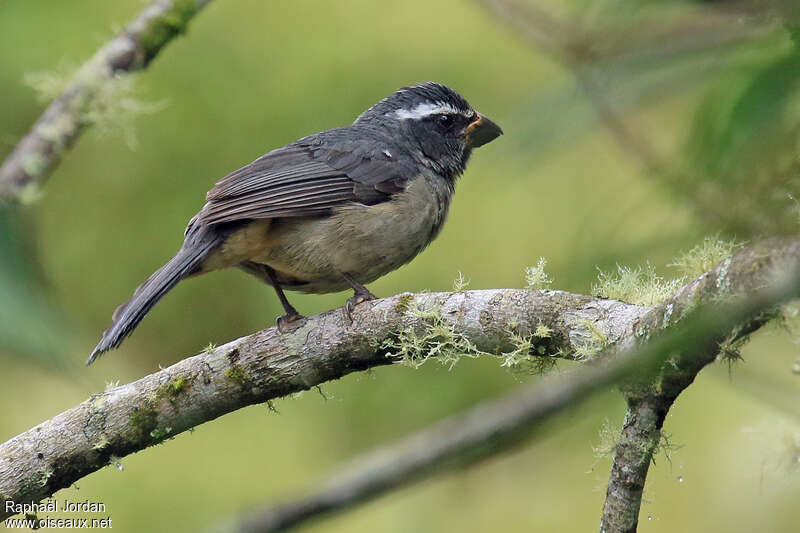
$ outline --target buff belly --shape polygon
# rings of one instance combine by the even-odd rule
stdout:
[[[390,201],[371,206],[352,204],[338,208],[332,216],[321,219],[282,219],[274,222],[272,230],[277,243],[251,260],[268,265],[278,273],[279,282],[288,289],[312,293],[335,292],[351,288],[341,274],[346,273],[362,284],[367,284],[409,262],[425,248],[437,234],[446,217],[447,201],[439,201],[439,190],[426,179],[416,179],[405,192],[395,195]]]
[[[426,247],[437,234],[446,218],[451,190],[438,177],[417,177],[404,192],[395,194],[390,201],[370,206],[355,203],[337,208],[331,216],[320,218],[287,218],[256,220],[229,237],[226,241],[203,265],[202,272],[233,266],[247,261],[267,265],[276,271],[279,283],[286,289],[311,293],[335,292],[351,288],[342,275],[346,273],[362,284],[367,284],[410,261]]]

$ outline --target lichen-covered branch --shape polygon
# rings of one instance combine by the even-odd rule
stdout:
[[[520,351],[521,344],[534,357],[571,357],[601,336],[609,346],[609,356],[632,347],[674,322],[697,304],[716,300],[723,295],[757,290],[775,265],[800,260],[800,240],[774,240],[748,248],[681,289],[670,302],[651,308],[557,291],[501,289],[413,295],[405,294],[362,304],[356,308],[352,324],[339,308],[307,319],[293,332],[281,334],[273,327],[178,362],[172,366],[134,382],[95,395],[79,405],[0,445],[0,498],[17,502],[37,501],[108,464],[112,457],[124,457],[233,410],[290,394],[348,374],[395,361],[387,352],[400,352],[398,343],[416,341],[418,353],[438,356],[450,350],[465,349],[502,356]],[[681,337],[682,342],[697,344],[691,338]],[[0,518],[8,515],[1,507]]]
[[[679,393],[689,385],[701,369],[715,359],[720,344],[727,345],[735,338],[755,331],[771,317],[764,309],[797,293],[797,279],[790,288],[767,296],[755,296],[776,267],[797,259],[798,243],[772,241],[756,246],[718,266],[685,286],[666,302],[651,308],[637,319],[632,331],[607,348],[604,354],[612,359],[609,364],[581,368],[565,379],[551,379],[541,384],[524,387],[503,398],[486,402],[464,413],[450,417],[397,442],[355,458],[336,475],[304,497],[266,508],[217,526],[213,531],[217,533],[268,533],[288,530],[324,515],[341,511],[374,499],[387,492],[454,468],[462,467],[512,448],[526,441],[544,420],[566,408],[575,406],[593,391],[628,376],[623,385],[629,406],[612,473],[603,518],[603,531],[635,531],[647,468],[661,440],[660,430],[668,410]],[[743,291],[752,296],[744,307],[731,301],[728,307],[698,315],[694,309],[702,303],[721,299]],[[650,337],[670,325],[676,326],[681,317],[688,317],[689,325],[669,334],[661,334],[658,343],[647,343]],[[637,364],[644,362],[654,371],[630,374]],[[634,349],[644,342],[644,349]],[[692,349],[682,351],[688,344]]]
[[[653,376],[645,380],[627,383],[623,389],[628,405],[619,441],[616,448],[604,505],[600,531],[604,533],[632,533],[637,530],[641,501],[650,464],[662,440],[662,428],[667,414],[678,395],[690,385],[702,368],[721,357],[732,357],[727,352],[738,340],[759,328],[774,316],[774,309],[766,309],[742,322],[732,331],[724,333],[710,343],[689,343]],[[753,293],[763,286],[766,275],[789,267],[790,257],[775,254],[771,248],[777,241],[765,241],[732,258],[725,260],[714,269],[678,291],[671,299],[655,309],[635,328],[637,336],[645,335],[684,313],[698,302]],[[751,264],[750,269],[741,270],[739,261],[747,257],[743,264]],[[761,274],[752,276],[758,270]]]
[[[359,370],[392,363],[385,348],[410,331],[419,331],[420,351],[435,349],[439,352],[468,346],[484,352],[499,353],[516,351],[515,338],[527,335],[543,323],[551,330],[548,338],[541,340],[548,353],[574,354],[574,346],[590,336],[587,325],[605,333],[612,342],[629,333],[633,324],[645,310],[633,305],[562,292],[511,289],[413,295],[404,294],[359,305],[350,324],[341,308],[306,319],[294,332],[281,334],[273,327],[186,359],[135,382],[100,393],[0,446],[0,495],[17,502],[41,499],[106,465],[112,457],[124,457],[235,409],[291,394]],[[435,327],[439,335],[427,335]]]
[[[86,111],[98,90],[118,76],[145,68],[167,43],[185,31],[189,21],[212,0],[156,0],[139,14],[122,32],[104,46],[78,70],[63,92],[53,100],[31,129],[19,142],[0,167],[0,199],[9,202],[18,201],[32,195],[58,163],[64,151],[72,145],[88,123]]]
[[[636,357],[620,358],[608,365],[586,366],[566,377],[546,380],[543,384],[528,385],[502,398],[486,402],[464,413],[453,416],[389,445],[355,458],[337,474],[305,497],[261,510],[220,525],[211,530],[215,533],[269,533],[288,530],[314,519],[371,501],[389,491],[444,472],[470,465],[513,448],[526,441],[543,421],[565,409],[575,407],[592,392],[613,382],[630,369]],[[642,354],[646,357],[659,357],[662,353]]]
[[[575,406],[593,391],[606,385],[623,371],[624,365],[584,367],[566,379],[551,379],[540,385],[524,387],[505,397],[482,404],[464,413],[446,419],[390,445],[354,459],[336,475],[305,497],[253,513],[249,516],[220,525],[211,531],[217,533],[269,533],[287,530],[314,519],[370,501],[389,491],[446,471],[470,465],[514,447],[526,440],[541,422],[567,408]]]
[[[619,441],[616,446],[601,522],[601,533],[632,533],[637,530],[639,513],[647,475],[650,465],[662,442],[662,428],[669,410],[679,394],[693,382],[695,377],[703,367],[715,360],[719,351],[715,347],[702,353],[693,349],[681,353],[653,379],[626,392],[627,408]]]

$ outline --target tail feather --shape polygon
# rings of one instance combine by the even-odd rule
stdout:
[[[102,338],[87,360],[87,366],[93,362],[105,352],[118,347],[122,342],[138,325],[155,304],[183,278],[197,271],[204,259],[220,244],[222,236],[209,235],[205,238],[197,239],[187,239],[182,248],[171,260],[154,273],[141,285],[136,289],[131,299],[117,308],[112,315],[112,324],[103,334]]]

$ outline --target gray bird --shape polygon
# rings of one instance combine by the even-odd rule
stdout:
[[[175,256],[138,287],[129,301],[116,309],[111,323],[86,363],[90,364],[106,350],[118,347],[157,302],[183,278],[236,266],[274,287],[286,314],[277,320],[281,332],[303,318],[287,300],[284,289],[309,293],[325,293],[354,289],[344,308],[349,316],[355,304],[376,298],[363,286],[409,262],[437,236],[447,216],[457,177],[463,173],[473,148],[484,145],[503,133],[499,126],[472,108],[462,96],[442,84],[428,82],[403,88],[369,108],[348,126],[313,134],[264,155],[219,181],[206,195],[207,204],[189,221],[183,245]]]

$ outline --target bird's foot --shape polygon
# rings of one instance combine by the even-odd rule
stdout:
[[[296,329],[301,321],[306,318],[304,316],[296,312],[294,313],[287,313],[286,315],[282,316],[277,319],[277,327],[279,332],[283,334],[288,333]]]
[[[365,288],[362,290],[356,290],[354,295],[347,300],[344,308],[346,317],[351,324],[353,321],[352,316],[352,312],[355,306],[363,302],[377,299],[378,298]]]

